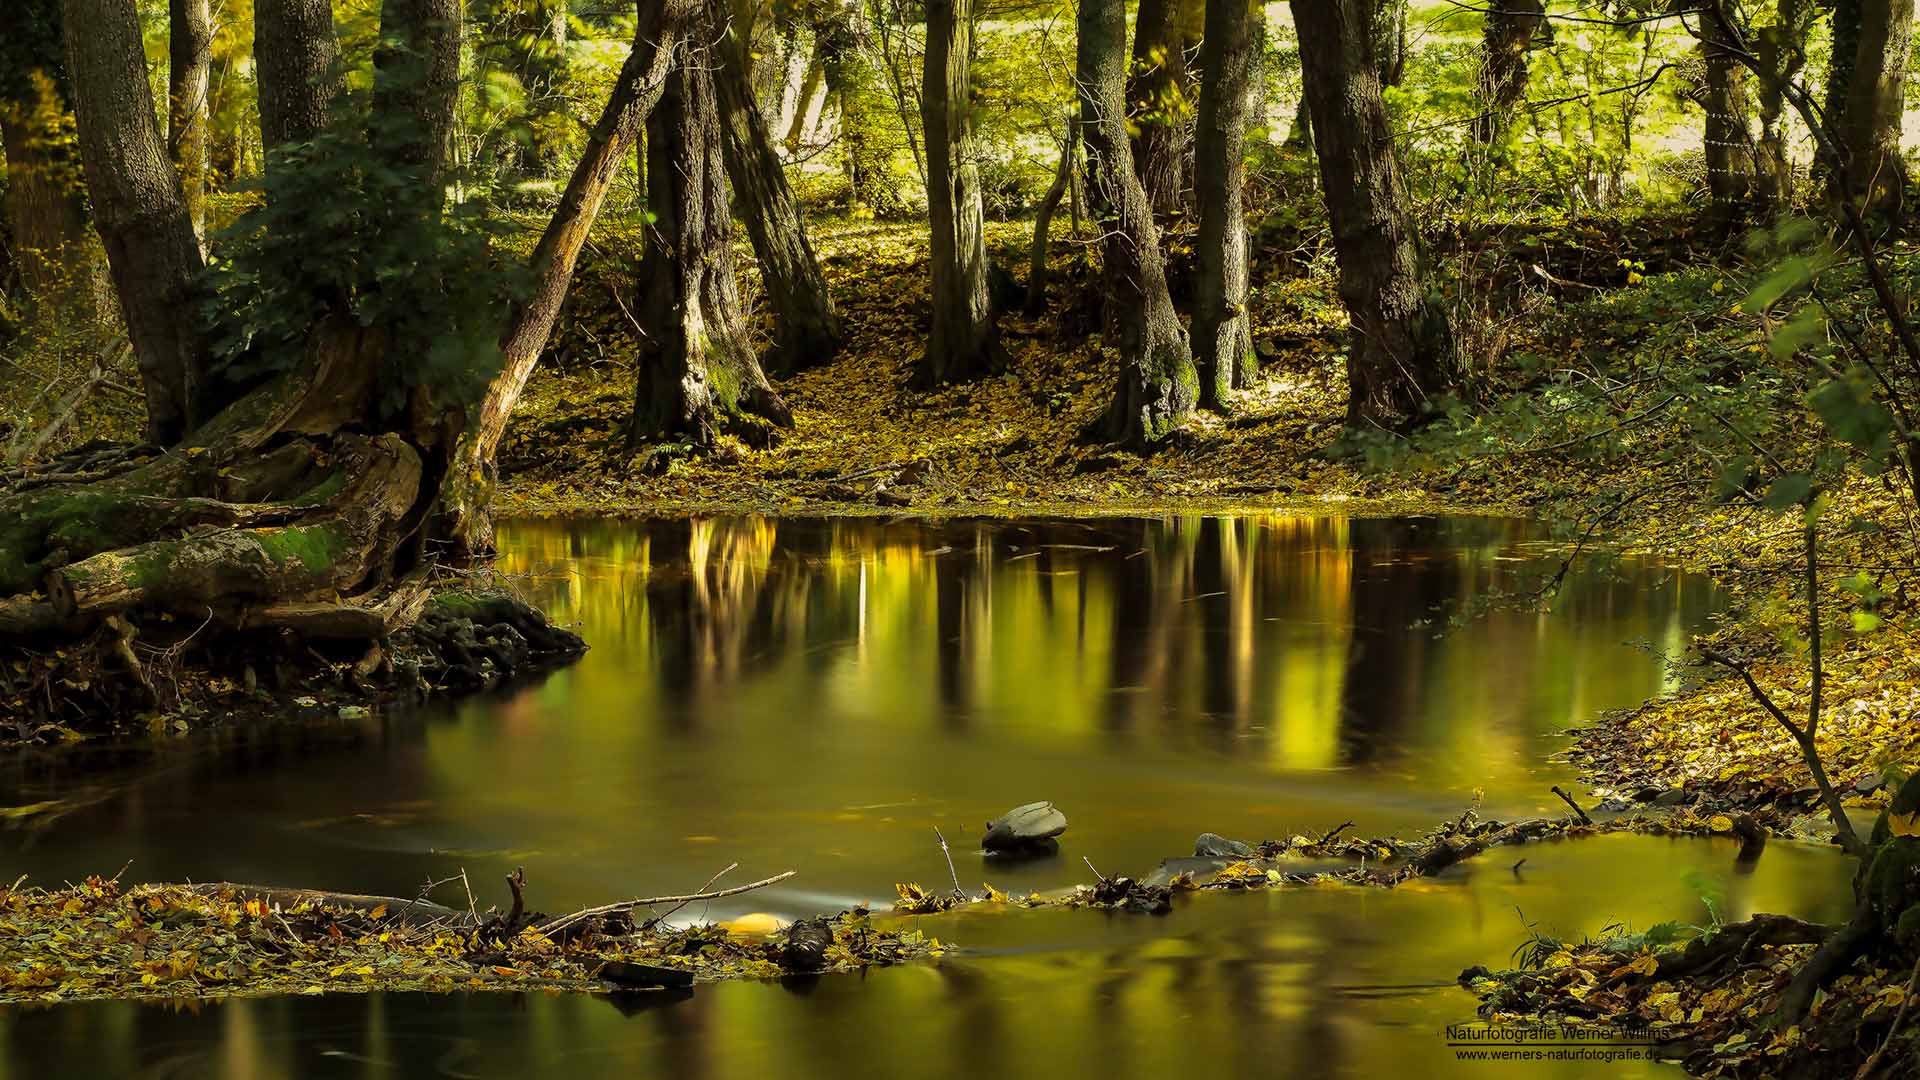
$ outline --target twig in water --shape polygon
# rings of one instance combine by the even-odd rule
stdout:
[[[1524,857],[1510,867],[1510,871],[1517,876],[1520,870],[1528,860]]]
[[[1105,882],[1107,878],[1097,870],[1091,862],[1089,857],[1083,856],[1083,860],[1089,868],[1101,882]]]
[[[477,906],[465,868],[462,866],[460,876],[468,898],[470,915],[476,923],[478,923]]]
[[[1323,846],[1347,829],[1353,826],[1354,822],[1349,820],[1334,828],[1321,836],[1313,846]]]
[[[676,896],[641,898],[585,909],[552,920],[538,928],[543,935],[549,935],[584,919],[665,903],[681,903],[727,897],[769,886],[794,876],[795,871],[788,871],[778,875],[752,883],[721,890]]]
[[[933,828],[939,840],[939,844],[946,859],[954,885],[954,892],[956,897],[964,897],[965,893],[960,885],[950,852],[949,846],[937,825]]]
[[[1550,790],[1572,808],[1579,822],[1584,825],[1592,825],[1593,821],[1584,809],[1583,810],[1570,794],[1557,785],[1553,785]]]
[[[721,877],[737,868],[738,862],[733,862],[713,875],[697,890],[695,895],[705,892],[711,888]],[[680,902],[663,914],[646,920],[649,928],[666,920],[690,903],[691,898]]]

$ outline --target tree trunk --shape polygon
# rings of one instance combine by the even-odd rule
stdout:
[[[1051,221],[1060,203],[1073,186],[1080,139],[1079,127],[1074,119],[1068,118],[1061,153],[1054,180],[1037,208],[1033,236],[1031,243],[1024,313],[1030,317],[1038,316],[1044,309],[1047,287]]]
[[[177,175],[168,159],[157,121],[134,0],[64,0],[62,9],[81,153],[97,229],[103,241],[145,389],[148,410],[147,439],[157,445],[172,445],[199,422],[205,370],[201,335],[192,313],[191,288],[204,266]]]
[[[209,0],[169,0],[169,66],[168,89],[169,152],[181,179],[183,195],[196,238],[205,238],[205,198],[207,189],[210,76],[213,29]]]
[[[1383,100],[1371,33],[1368,0],[1294,0],[1292,7],[1301,44],[1304,83],[1313,118],[1317,155],[1341,280],[1339,290],[1353,326],[1354,340],[1349,350],[1349,425],[1402,429],[1421,420],[1453,382],[1455,369],[1452,335],[1445,310],[1425,292],[1419,252]]]
[[[1134,139],[1131,148],[1135,169],[1154,213],[1168,216],[1185,204],[1186,169],[1190,140],[1187,126],[1192,116],[1193,77],[1187,63],[1187,50],[1200,40],[1204,0],[1142,0],[1138,7],[1131,68],[1126,86],[1126,102]]]
[[[829,93],[825,75],[825,36],[816,33],[810,61],[795,97],[796,105],[789,118],[782,140],[790,154],[796,152],[816,130]]]
[[[984,236],[984,210],[971,117],[970,63],[973,44],[974,0],[926,0],[927,28],[922,105],[928,165],[928,194],[931,241],[931,330],[916,378],[925,386],[985,374],[1003,360],[987,282],[988,264]]]
[[[255,30],[254,47],[261,133],[265,151],[285,144],[310,140],[330,123],[332,104],[342,89],[339,51],[329,0],[255,0]]]
[[[1856,48],[1846,77],[1844,106],[1839,135],[1846,154],[1851,197],[1862,200],[1869,214],[1897,223],[1900,217],[1906,171],[1900,150],[1905,75],[1911,49],[1914,0],[1860,0]],[[1836,11],[1836,48],[1841,39]]]
[[[1125,0],[1080,0],[1076,68],[1082,131],[1088,150],[1096,197],[1092,199],[1098,213],[1109,332],[1107,346],[1118,353],[1120,370],[1113,403],[1087,434],[1140,448],[1158,442],[1173,432],[1196,406],[1198,387],[1187,337],[1169,297],[1162,254],[1152,209],[1132,165],[1125,110]]]
[[[1728,40],[1719,20],[1703,17],[1700,30],[1705,79],[1702,103],[1705,114],[1703,151],[1710,199],[1710,216],[1716,227],[1723,231],[1736,226],[1750,214],[1755,190],[1757,169],[1746,68],[1733,54],[1736,43]]]
[[[462,0],[382,0],[379,43],[374,52],[374,91],[371,141],[382,155],[400,166],[415,168],[427,189],[439,186],[442,181],[457,102],[462,32]]]
[[[487,507],[497,477],[495,455],[507,423],[544,348],[567,295],[577,260],[612,182],[663,96],[675,56],[693,15],[697,0],[639,0],[640,13],[632,49],[559,203],[529,262],[536,286],[512,308],[500,340],[503,361],[453,454],[439,531],[469,555],[493,551],[493,530]]]
[[[1409,0],[1371,0],[1373,54],[1379,82],[1384,87],[1398,87],[1403,80],[1407,55],[1407,38],[1406,25]]]
[[[684,43],[685,60],[669,74],[666,89],[647,124],[649,203],[657,236],[649,245],[640,270],[645,290],[643,323],[652,330],[640,353],[635,403],[628,431],[629,453],[652,436],[683,436],[698,446],[713,445],[723,422],[753,417],[786,427],[792,422],[785,405],[768,383],[750,348],[738,301],[731,249],[731,225],[722,158],[722,134],[711,74],[712,58],[701,42],[711,28],[702,24]]]
[[[74,150],[74,118],[67,96],[57,0],[25,0],[18,25],[0,45],[0,139],[6,158],[5,212],[12,243],[13,266],[27,292],[36,299],[84,293],[90,275],[85,252],[86,198],[80,162]]]
[[[1191,328],[1201,407],[1219,408],[1228,390],[1248,384],[1253,360],[1250,321],[1247,310],[1249,240],[1242,200],[1244,139],[1253,54],[1250,23],[1263,9],[1252,7],[1253,0],[1208,0],[1201,58],[1201,85],[1196,132],[1195,163],[1199,269]]]
[[[841,347],[842,332],[800,210],[749,83],[750,67],[748,43],[731,28],[716,37],[713,49],[719,64],[713,75],[718,94],[725,165],[740,216],[745,220],[762,276],[763,288],[774,315],[774,344],[767,363],[774,372],[791,372],[829,360]],[[726,0],[709,0],[711,15],[718,25],[726,9]]]
[[[1290,148],[1311,151],[1314,145],[1310,109],[1304,91],[1297,105],[1293,120],[1284,145]]]
[[[1473,123],[1474,137],[1482,144],[1495,144],[1507,129],[1514,110],[1526,97],[1528,74],[1527,54],[1537,36],[1546,25],[1543,0],[1504,0],[1488,9],[1485,21],[1480,93],[1482,110]]]

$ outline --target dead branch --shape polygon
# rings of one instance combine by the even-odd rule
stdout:
[[[538,929],[544,935],[550,935],[581,920],[667,903],[687,903],[695,901],[716,899],[748,892],[769,886],[794,876],[795,871],[788,871],[778,875],[751,883],[726,889],[675,896],[639,898],[598,907],[582,909],[565,916],[551,920]]]

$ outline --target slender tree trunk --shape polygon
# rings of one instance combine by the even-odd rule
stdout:
[[[1079,90],[1082,134],[1086,142],[1097,196],[1093,201],[1098,214],[1110,338],[1105,344],[1119,354],[1120,372],[1112,405],[1087,434],[1132,446],[1152,445],[1173,432],[1196,406],[1198,387],[1187,337],[1169,298],[1161,249],[1151,207],[1132,165],[1125,110],[1125,0],[1080,0],[1075,80]]]
[[[1380,88],[1367,0],[1293,0],[1292,7],[1301,44],[1304,82],[1313,117],[1317,154],[1340,275],[1340,292],[1352,323],[1354,340],[1349,350],[1349,424],[1399,429],[1419,421],[1454,381],[1455,363],[1452,334],[1444,308],[1428,296],[1422,278],[1421,260]]]
[[[1777,7],[1778,21],[1757,29],[1751,44],[1767,74],[1758,80],[1760,137],[1756,149],[1756,192],[1770,217],[1777,218],[1790,212],[1793,189],[1793,167],[1787,146],[1785,86],[1798,76],[1807,61],[1805,37],[1814,16],[1813,0],[1782,0]]]
[[[1048,279],[1048,263],[1051,221],[1061,202],[1073,186],[1080,136],[1078,123],[1070,117],[1066,123],[1061,153],[1054,180],[1037,208],[1033,236],[1031,243],[1024,312],[1029,317],[1037,316],[1044,310]]]
[[[178,177],[168,158],[158,125],[134,0],[64,0],[62,10],[81,152],[97,230],[103,240],[146,393],[148,440],[170,446],[199,422],[205,370],[201,336],[192,312],[191,288],[204,266]]]
[[[634,407],[628,433],[629,453],[652,436],[684,436],[698,445],[712,445],[724,421],[752,416],[783,426],[792,423],[785,404],[769,385],[749,345],[738,301],[731,249],[731,227],[722,157],[721,125],[710,72],[713,61],[701,43],[711,28],[702,24],[683,46],[685,60],[670,73],[665,91],[647,124],[649,202],[659,240],[649,245],[641,269],[645,292],[643,321],[653,332],[641,351]]]
[[[1372,35],[1375,66],[1380,84],[1384,87],[1397,87],[1403,82],[1407,55],[1407,32],[1406,28],[1409,0],[1372,0]]]
[[[422,181],[429,189],[441,185],[457,103],[462,33],[462,0],[382,0],[379,42],[374,53],[373,144],[397,164],[420,170]]]
[[[1284,145],[1290,148],[1311,151],[1314,147],[1311,114],[1304,92],[1297,105],[1290,129]]]
[[[1705,114],[1703,151],[1714,225],[1723,230],[1733,227],[1748,216],[1754,196],[1757,172],[1746,67],[1730,51],[1736,43],[1726,40],[1717,19],[1701,19],[1701,48],[1706,75],[1702,102]]]
[[[168,89],[169,151],[182,182],[183,194],[196,237],[205,237],[205,199],[207,186],[210,74],[213,28],[209,0],[169,0],[169,66]]]
[[[342,74],[338,46],[329,0],[255,0],[255,60],[262,142],[267,152],[287,143],[310,140],[330,123],[332,106],[341,89]]]
[[[726,169],[740,216],[745,220],[762,276],[763,287],[774,314],[774,346],[767,362],[772,371],[786,373],[826,361],[840,349],[842,330],[807,232],[801,208],[790,187],[761,112],[751,92],[748,43],[731,28],[715,39],[714,54],[719,63],[713,77],[717,89]],[[711,0],[710,9],[716,21],[725,13],[725,0]]]
[[[797,151],[814,131],[824,110],[828,92],[825,73],[825,37],[816,33],[810,59],[796,96],[796,103],[781,140],[790,153]]]
[[[1202,407],[1219,409],[1228,390],[1249,383],[1253,358],[1250,322],[1247,307],[1249,241],[1242,199],[1244,139],[1253,54],[1250,22],[1262,9],[1251,6],[1258,0],[1208,0],[1201,58],[1201,85],[1195,143],[1199,270],[1191,329]]]
[[[1132,125],[1134,166],[1156,215],[1172,214],[1184,205],[1194,82],[1185,51],[1200,40],[1204,0],[1141,0],[1137,12],[1131,67],[1126,88],[1128,117]]]
[[[1485,21],[1480,93],[1482,112],[1476,117],[1473,127],[1474,137],[1483,144],[1494,144],[1506,130],[1515,108],[1525,99],[1529,72],[1527,54],[1535,38],[1546,25],[1544,0],[1502,0],[1488,8]]]
[[[673,62],[693,15],[697,0],[639,0],[640,14],[631,51],[557,207],[529,262],[537,287],[511,310],[500,340],[502,369],[492,380],[457,447],[449,473],[441,532],[470,555],[493,551],[493,531],[487,507],[497,477],[495,455],[507,423],[546,344],[568,292],[577,260],[612,182],[663,96]]]
[[[1897,223],[1900,217],[1906,171],[1900,150],[1905,75],[1911,52],[1914,0],[1859,0],[1857,42],[1846,83],[1840,134],[1846,153],[1852,197],[1862,199],[1872,214]],[[1841,40],[1836,17],[1836,49]]]
[[[917,377],[925,385],[979,376],[1001,362],[998,331],[988,289],[983,204],[971,116],[970,66],[973,40],[973,0],[926,0],[927,26],[922,106],[928,165],[928,194],[931,241],[931,331]]]

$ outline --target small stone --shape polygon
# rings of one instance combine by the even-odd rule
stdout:
[[[981,843],[983,848],[991,852],[1013,851],[1042,846],[1065,831],[1067,827],[1067,818],[1049,800],[1019,806],[989,823]]]
[[[691,972],[678,969],[620,961],[609,961],[600,968],[598,977],[611,984],[627,989],[662,988],[683,988],[693,986],[694,978]]]
[[[1856,792],[1862,794],[1869,794],[1884,786],[1885,780],[1881,773],[1874,771],[1861,776],[1852,786]]]
[[[1676,787],[1660,793],[1651,800],[1654,805],[1666,807],[1678,806],[1688,801],[1689,795],[1685,789]]]
[[[1222,858],[1232,858],[1243,859],[1253,857],[1256,853],[1254,849],[1245,843],[1208,832],[1200,835],[1195,842],[1194,857],[1211,859]]]
[[[788,930],[787,939],[781,954],[781,965],[792,971],[816,971],[826,966],[826,951],[833,943],[833,933],[824,917],[798,921]]]

